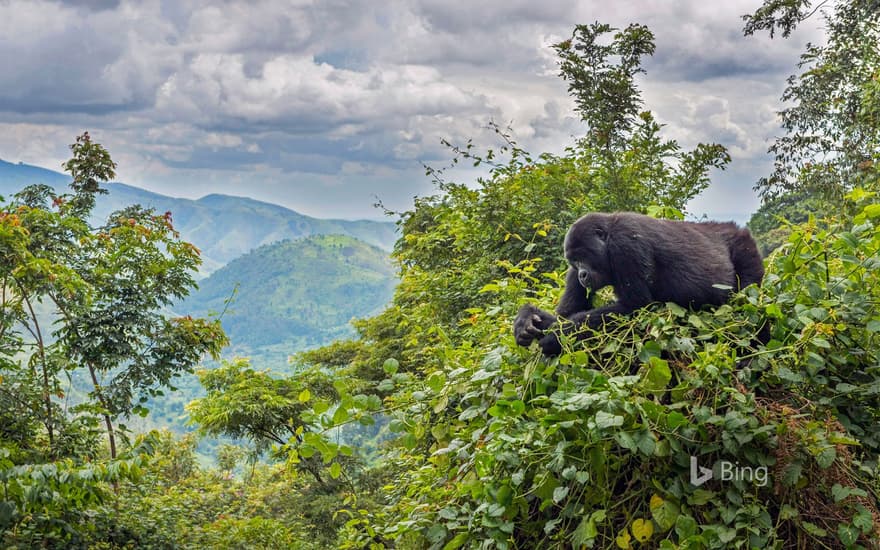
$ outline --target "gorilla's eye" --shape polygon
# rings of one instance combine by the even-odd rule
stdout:
[[[607,235],[605,230],[601,228],[595,228],[595,232],[596,236],[602,240],[605,240]]]

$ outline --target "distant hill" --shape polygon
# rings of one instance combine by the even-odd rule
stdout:
[[[98,197],[95,213],[97,219],[103,221],[111,212],[132,204],[138,204],[154,208],[159,212],[172,211],[175,229],[180,231],[183,238],[193,243],[201,250],[203,260],[202,275],[209,274],[233,259],[257,247],[286,239],[295,239],[317,234],[339,234],[352,236],[389,252],[396,239],[396,229],[394,223],[363,220],[354,221],[313,218],[283,207],[247,198],[214,194],[195,200],[170,197],[121,183],[107,184],[109,194]],[[10,163],[0,160],[0,195],[8,198],[27,184],[44,183],[66,193],[70,179],[67,175],[31,165]]]
[[[199,289],[174,308],[177,313],[203,316],[210,312],[221,312],[238,284],[237,293],[221,321],[233,345],[228,354],[252,357],[255,364],[269,362],[274,369],[281,367],[289,354],[308,348],[326,344],[339,337],[353,333],[349,322],[352,318],[369,316],[379,312],[390,300],[398,278],[386,252],[349,236],[337,235],[320,235],[293,241],[289,240],[261,247],[231,262],[199,282]]]

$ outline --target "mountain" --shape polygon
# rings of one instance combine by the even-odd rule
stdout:
[[[199,289],[174,308],[177,313],[203,316],[212,312],[223,312],[222,323],[233,345],[227,354],[251,357],[255,364],[266,363],[274,369],[284,366],[287,356],[294,352],[328,343],[335,339],[353,333],[349,322],[352,318],[369,316],[379,312],[390,300],[398,277],[385,251],[348,236],[340,235],[319,235],[297,240],[288,240],[260,247],[234,260],[199,282]]]
[[[257,247],[286,239],[294,239],[321,234],[339,234],[352,236],[388,251],[397,239],[394,223],[363,220],[356,221],[313,218],[283,207],[247,198],[213,194],[194,200],[170,197],[121,183],[111,183],[106,186],[110,194],[98,197],[94,214],[97,222],[103,222],[111,212],[132,204],[138,204],[154,208],[159,212],[172,211],[174,224],[183,238],[197,246],[202,252],[202,275],[209,274],[233,259]],[[10,163],[0,160],[0,195],[8,198],[27,184],[43,183],[66,193],[70,178],[63,174],[34,166]]]

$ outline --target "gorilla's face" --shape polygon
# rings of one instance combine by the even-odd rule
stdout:
[[[597,290],[611,283],[607,251],[608,229],[608,216],[601,214],[589,214],[576,221],[569,230],[564,241],[564,252],[569,265],[577,271],[580,284],[586,289]]]

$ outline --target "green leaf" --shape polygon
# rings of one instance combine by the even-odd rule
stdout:
[[[676,518],[675,527],[676,535],[681,539],[686,539],[697,534],[698,529],[698,525],[696,521],[693,517],[681,514]]]
[[[653,518],[661,532],[665,532],[672,528],[675,524],[680,512],[679,506],[675,503],[664,499],[659,495],[655,493],[650,500],[649,506]]]
[[[666,418],[667,426],[670,430],[674,430],[680,427],[688,424],[687,418],[681,413],[677,411],[673,411],[668,414]]]
[[[341,405],[335,410],[332,420],[334,425],[340,425],[345,423],[350,419],[350,415],[347,408]]]
[[[796,518],[799,514],[798,510],[794,507],[788,504],[784,504],[780,509],[779,518],[781,520],[788,520]]]
[[[601,429],[605,429],[613,427],[622,426],[624,422],[623,416],[611,414],[604,411],[598,411],[595,416],[596,425]]]
[[[880,204],[874,203],[876,204],[870,204],[865,206],[863,212],[866,216],[872,219],[880,217]]]
[[[441,372],[435,372],[430,375],[427,380],[428,387],[435,392],[440,392],[446,384],[446,376]]]
[[[635,433],[634,435],[639,451],[646,456],[652,456],[656,449],[656,440],[653,434],[650,430],[645,429]]]
[[[559,518],[545,522],[543,530],[548,535],[554,531],[562,520],[562,518]]]
[[[870,511],[866,509],[863,505],[859,504],[856,506],[857,512],[853,518],[853,525],[860,529],[862,533],[867,534],[873,530],[873,517]]]
[[[851,525],[842,523],[838,527],[838,537],[844,546],[849,547],[855,544],[859,536],[859,530]]]
[[[553,494],[553,501],[558,504],[565,499],[569,492],[569,488],[566,486],[559,486],[554,489]]]
[[[823,469],[826,469],[831,466],[836,458],[836,450],[833,446],[829,446],[822,450],[816,457],[817,464]]]
[[[616,442],[623,448],[632,451],[636,450],[638,446],[637,442],[634,436],[631,432],[618,432],[614,434]]]
[[[505,484],[500,487],[499,488],[496,495],[496,499],[500,505],[506,506],[510,504],[513,496],[513,491],[510,486]]]
[[[844,487],[836,483],[832,487],[831,492],[835,502],[839,502],[852,495],[862,497],[866,497],[867,493],[861,489],[853,487]]]
[[[304,389],[299,393],[298,398],[299,402],[301,403],[305,403],[309,401],[311,397],[311,393],[308,389]]]
[[[11,525],[16,512],[16,507],[12,502],[0,501],[0,529],[6,529],[10,525]]]
[[[643,378],[642,385],[646,391],[654,393],[660,393],[666,389],[672,377],[668,362],[657,357],[651,357],[648,362],[648,366]]]
[[[513,485],[517,486],[521,485],[524,480],[525,475],[523,470],[518,470],[511,475],[511,481]]]
[[[509,403],[512,415],[516,416],[520,415],[524,413],[526,408],[525,403],[521,400],[514,400]]]
[[[383,369],[387,374],[392,375],[398,371],[399,367],[399,362],[393,358],[389,358],[384,361],[383,365]]]
[[[826,339],[819,337],[814,337],[810,340],[815,346],[826,349],[831,349],[831,345]]]
[[[592,546],[598,534],[598,530],[592,517],[592,516],[582,518],[582,519],[572,534],[572,542],[575,548],[578,548],[584,546]]]
[[[712,501],[715,496],[715,492],[703,489],[696,489],[688,500],[689,503],[696,506],[702,506]]]
[[[426,539],[433,544],[437,544],[443,540],[447,536],[448,531],[444,525],[440,524],[433,524],[428,530],[426,534]]]
[[[770,303],[765,307],[765,311],[766,315],[773,318],[780,319],[784,318],[784,315],[778,303]]]
[[[464,545],[468,538],[468,533],[460,533],[453,538],[443,546],[443,550],[455,550],[459,548]]]
[[[336,479],[340,476],[342,471],[341,466],[338,462],[334,462],[329,469],[329,473],[332,479]]]
[[[662,350],[659,344],[656,341],[650,340],[643,344],[639,354],[640,361],[647,363],[652,358],[661,358]]]
[[[795,486],[798,482],[800,480],[803,466],[801,462],[797,460],[793,461],[785,468],[783,476],[782,483],[787,486]]]

